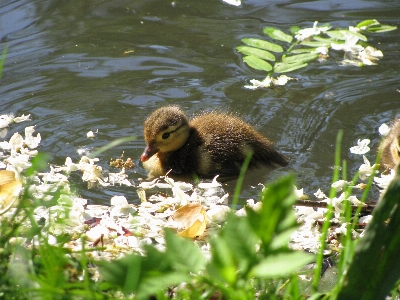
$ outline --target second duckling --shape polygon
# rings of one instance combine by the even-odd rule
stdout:
[[[400,161],[400,118],[394,121],[391,126],[389,134],[386,137],[381,144],[381,162],[383,166],[387,169],[394,169]]]
[[[145,168],[150,171],[149,176],[154,177],[164,175],[171,170],[172,175],[196,175],[202,178],[211,178],[216,175],[227,176],[237,176],[247,155],[251,152],[253,153],[249,167],[268,166],[266,167],[286,166],[288,162],[287,158],[275,150],[271,142],[247,123],[232,115],[213,112],[203,114],[190,121],[182,110],[177,106],[166,106],[158,109],[151,114],[144,123],[144,135],[147,146],[141,156],[141,160]]]

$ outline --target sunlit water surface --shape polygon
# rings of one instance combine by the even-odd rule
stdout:
[[[263,37],[262,27],[273,26],[288,32],[291,26],[311,27],[314,21],[328,22],[334,27],[347,27],[366,19],[377,19],[382,23],[400,26],[400,3],[384,1],[244,1],[241,7],[235,7],[216,0],[188,1],[51,1],[27,0],[22,1],[8,1],[0,6],[0,48],[8,47],[7,59],[0,83],[1,101],[1,113],[32,114],[32,122],[12,125],[6,139],[15,131],[22,132],[25,126],[35,125],[43,140],[39,149],[51,154],[51,164],[63,164],[67,156],[79,162],[78,149],[95,150],[120,137],[137,136],[136,140],[113,148],[98,156],[104,171],[117,172],[108,166],[110,159],[119,157],[123,151],[138,164],[129,174],[130,179],[136,183],[147,174],[138,160],[145,145],[143,138],[143,121],[155,109],[163,105],[180,104],[190,115],[206,110],[220,109],[237,113],[276,143],[276,148],[290,158],[290,166],[261,174],[251,175],[242,192],[242,199],[257,198],[260,189],[256,184],[270,181],[291,171],[297,175],[298,186],[311,196],[320,188],[327,194],[330,185],[333,169],[335,141],[339,129],[343,129],[342,158],[347,160],[348,176],[353,177],[363,158],[348,151],[359,139],[371,138],[371,150],[366,156],[373,162],[380,139],[378,128],[384,122],[389,123],[400,109],[400,30],[370,35],[369,42],[383,51],[384,57],[377,66],[360,68],[339,66],[344,54],[336,52],[325,63],[313,62],[307,68],[287,74],[298,79],[283,87],[252,91],[244,88],[251,78],[263,79],[266,74],[247,67],[235,49],[242,37]],[[119,187],[88,189],[76,172],[70,177],[77,193],[96,204],[108,204],[112,195],[125,195],[131,203],[139,200],[135,188]],[[85,134],[90,130],[99,132],[94,139],[88,139]],[[369,198],[374,199],[378,195],[376,187]],[[231,194],[233,182],[226,188]]]

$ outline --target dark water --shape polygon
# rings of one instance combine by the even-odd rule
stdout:
[[[263,79],[266,74],[248,68],[235,50],[243,37],[262,37],[262,27],[275,26],[287,32],[292,25],[311,27],[314,21],[329,22],[334,27],[347,27],[366,19],[374,18],[385,24],[400,26],[400,2],[394,1],[246,1],[238,8],[216,0],[176,1],[56,1],[22,0],[2,2],[0,6],[0,50],[8,44],[8,52],[3,75],[0,81],[0,113],[32,114],[32,122],[12,126],[8,139],[11,134],[33,123],[42,135],[41,149],[52,155],[51,163],[62,164],[69,155],[76,163],[79,159],[77,148],[96,149],[120,137],[135,135],[137,140],[114,148],[99,156],[103,169],[116,172],[108,167],[109,159],[119,157],[123,151],[137,162],[144,147],[142,124],[148,114],[158,107],[169,104],[180,104],[189,114],[217,108],[237,112],[260,131],[276,142],[276,147],[291,159],[290,167],[276,170],[257,178],[260,182],[270,181],[292,170],[298,175],[298,186],[311,195],[319,188],[327,192],[330,186],[336,136],[339,129],[344,129],[342,157],[348,161],[349,175],[353,175],[362,161],[362,157],[351,154],[348,149],[360,138],[371,138],[371,148],[376,149],[380,139],[377,129],[381,123],[390,121],[400,108],[400,30],[370,35],[369,42],[383,51],[384,57],[377,66],[360,68],[338,66],[343,54],[338,52],[325,63],[314,62],[307,68],[288,74],[299,79],[283,87],[252,91],[242,87],[254,78]],[[131,202],[138,199],[135,189],[118,187],[87,190],[77,174],[71,178],[80,194],[95,203],[108,203],[111,195],[126,195]],[[147,176],[140,164],[129,175],[134,181]],[[242,197],[256,197],[258,190],[246,187]],[[100,131],[94,140],[85,138],[88,130]],[[366,155],[372,161],[376,158],[374,150]]]

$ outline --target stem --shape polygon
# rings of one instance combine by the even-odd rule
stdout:
[[[327,233],[330,225],[330,221],[333,215],[333,207],[331,201],[328,204],[328,210],[326,214],[326,219],[323,225],[321,238],[320,239],[321,246],[320,246],[316,261],[316,267],[312,287],[313,293],[317,292],[321,275],[322,268],[323,254],[326,244]],[[333,176],[333,182],[337,182],[339,178],[340,164],[340,151],[343,132],[342,130],[339,130],[336,140],[335,159],[335,166]],[[330,191],[329,199],[332,199],[336,196],[336,189],[332,187]]]

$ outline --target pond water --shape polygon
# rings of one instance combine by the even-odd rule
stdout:
[[[288,172],[295,172],[299,186],[310,196],[320,188],[327,194],[333,171],[335,140],[339,129],[343,129],[342,157],[347,160],[349,177],[352,177],[362,162],[362,156],[351,154],[348,149],[360,139],[371,139],[371,150],[366,156],[373,162],[380,137],[377,129],[384,122],[389,123],[400,109],[400,30],[369,35],[369,42],[385,54],[378,65],[362,68],[339,65],[344,55],[338,52],[322,63],[313,61],[308,67],[287,74],[298,79],[282,87],[251,91],[243,87],[253,78],[262,80],[266,74],[247,67],[235,49],[244,37],[263,37],[262,28],[271,25],[289,33],[290,26],[309,27],[317,20],[321,23],[329,22],[333,27],[348,27],[366,19],[376,19],[385,24],[400,26],[400,3],[396,1],[278,1],[245,0],[239,8],[216,0],[140,1],[75,1],[20,0],[3,2],[0,6],[0,50],[8,45],[8,52],[0,84],[0,113],[31,114],[33,121],[12,125],[6,139],[15,131],[22,132],[25,126],[33,125],[42,136],[40,150],[51,154],[51,164],[63,164],[68,155],[75,162],[79,161],[78,149],[94,150],[120,137],[137,136],[135,141],[122,144],[99,155],[100,163],[104,170],[117,171],[108,166],[110,159],[119,157],[123,151],[138,164],[128,176],[136,183],[147,174],[138,160],[145,146],[143,135],[143,121],[153,110],[163,105],[180,104],[190,115],[205,110],[220,109],[237,113],[276,143],[276,148],[290,158],[290,166],[272,171],[255,178],[258,182],[268,182]],[[77,172],[71,178],[78,194],[96,204],[108,204],[111,195],[125,195],[131,203],[139,200],[135,188],[121,187],[87,189]],[[241,198],[257,197],[259,190],[246,185]],[[90,130],[99,132],[94,139],[88,139],[85,134]],[[376,188],[371,197],[377,198]]]

